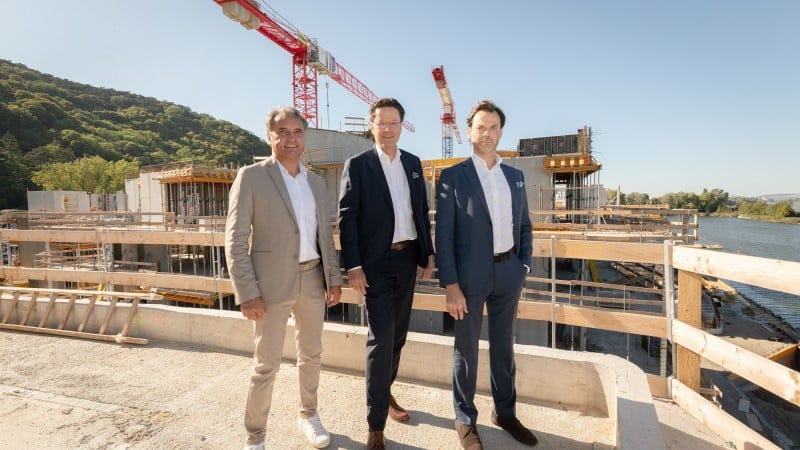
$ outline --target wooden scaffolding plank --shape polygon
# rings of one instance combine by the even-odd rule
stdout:
[[[9,324],[0,324],[0,329],[41,333],[62,336],[75,337],[128,344],[135,344],[144,345],[148,344],[149,340],[145,338],[136,338],[117,335],[104,335],[92,333],[85,333],[68,330],[62,330],[29,326]]]

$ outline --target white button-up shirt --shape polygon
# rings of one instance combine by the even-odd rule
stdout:
[[[393,243],[416,239],[417,235],[413,219],[410,195],[410,190],[406,173],[401,161],[399,148],[396,152],[394,160],[392,162],[389,157],[381,148],[376,145],[377,151],[384,174],[386,178],[392,200],[395,221],[394,226]]]
[[[493,232],[493,245],[495,254],[504,253],[514,246],[513,233],[512,204],[510,187],[501,167],[502,158],[496,154],[496,164],[490,169],[484,160],[474,153],[471,155],[489,209]]]
[[[297,176],[293,176],[284,168],[282,164],[278,163],[284,181],[290,198],[299,230],[299,235],[300,242],[298,263],[315,259],[320,257],[317,248],[317,230],[318,224],[317,220],[315,200],[308,179],[307,169],[301,164],[299,166],[300,170]]]

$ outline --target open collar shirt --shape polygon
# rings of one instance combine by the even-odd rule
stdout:
[[[502,158],[497,154],[494,166],[490,169],[485,161],[473,152],[471,156],[488,206],[492,224],[494,253],[499,254],[509,250],[514,246],[511,192],[510,187],[501,166]]]
[[[296,176],[292,176],[279,161],[278,164],[290,198],[299,230],[300,246],[298,262],[301,263],[320,258],[317,248],[317,224],[316,206],[312,190],[308,181],[308,171],[303,165],[299,164],[300,171]]]
[[[417,235],[413,219],[410,195],[410,190],[407,177],[401,161],[399,147],[397,150],[393,162],[389,157],[380,147],[376,145],[377,151],[382,168],[389,187],[394,213],[395,222],[394,226],[393,243],[416,239]]]

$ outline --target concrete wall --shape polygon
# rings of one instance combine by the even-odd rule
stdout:
[[[140,212],[145,213],[149,212],[162,213],[166,211],[163,191],[163,187],[156,178],[162,173],[158,171],[154,172],[140,173],[137,178],[126,179],[125,186],[125,191],[127,198],[127,210],[130,212]],[[147,216],[144,220],[151,221],[163,221],[163,215],[156,215],[152,216]]]
[[[91,203],[89,193],[78,191],[28,191],[27,195],[28,211],[34,211],[57,212],[91,212]]]
[[[369,139],[355,135],[336,131],[321,129],[308,129],[305,139],[306,153],[309,162],[315,163],[324,162],[343,162],[350,157],[371,147],[374,143]]]

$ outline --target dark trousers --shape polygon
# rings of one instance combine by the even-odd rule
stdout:
[[[453,396],[456,419],[461,424],[476,425],[478,413],[474,403],[476,389],[479,341],[483,317],[484,303],[487,310],[491,390],[496,414],[502,417],[515,416],[516,391],[515,386],[514,335],[514,326],[521,289],[524,282],[526,269],[515,255],[507,260],[493,264],[494,273],[486,292],[478,295],[466,295],[468,314],[461,320],[455,320],[455,344],[453,372]]]
[[[366,381],[367,419],[370,431],[383,431],[386,423],[389,405],[390,388],[397,375],[402,349],[405,343],[409,325],[415,285],[418,255],[419,251],[415,244],[403,250],[389,252],[382,271],[377,274],[372,274],[367,278],[366,307],[368,330],[366,357]]]

